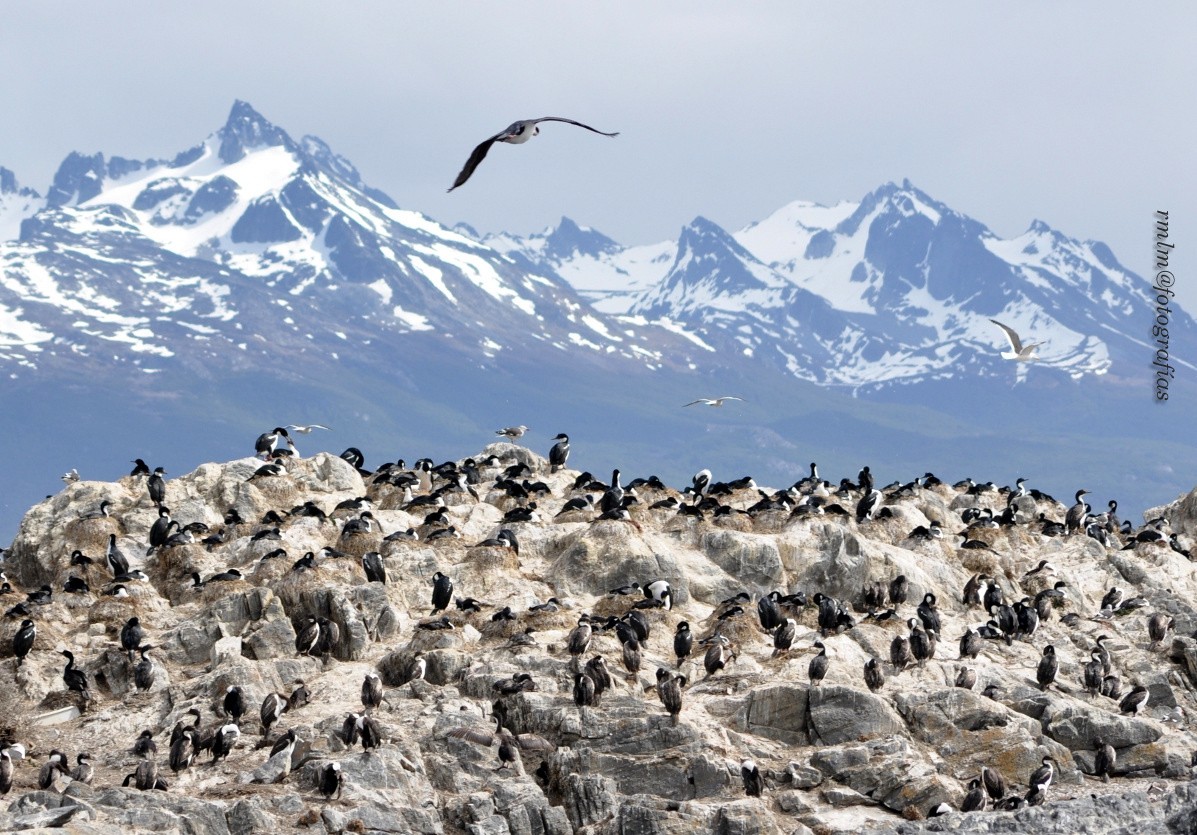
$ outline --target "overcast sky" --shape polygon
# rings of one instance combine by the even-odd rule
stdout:
[[[368,183],[444,223],[467,222],[481,231],[536,232],[565,214],[628,244],[662,241],[699,213],[734,231],[793,200],[854,201],[884,182],[904,179],[1009,238],[1039,218],[1074,237],[1105,240],[1129,268],[1150,277],[1154,210],[1169,209],[1179,264],[1197,244],[1194,80],[1197,76],[1197,4],[1104,2],[944,3],[761,2],[445,3],[210,2],[201,3],[8,4],[0,32],[0,163],[43,194],[63,156],[73,150],[139,158],[173,156],[221,126],[234,99],[244,99],[294,136],[316,134],[356,165]],[[445,192],[474,145],[520,117],[567,116],[622,135],[612,140],[564,125],[548,125],[529,146],[496,147],[466,187]],[[1183,300],[1197,299],[1197,273],[1176,272]]]

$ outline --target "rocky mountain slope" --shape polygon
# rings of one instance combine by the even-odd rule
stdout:
[[[716,486],[695,512],[678,512],[697,497],[642,482],[626,519],[602,519],[590,508],[560,513],[569,498],[603,496],[606,485],[568,469],[552,473],[544,460],[517,444],[494,444],[472,459],[433,470],[394,464],[371,475],[328,453],[283,461],[282,472],[262,473],[254,458],[207,465],[165,483],[164,504],[185,535],[146,552],[158,514],[143,477],[77,482],[29,510],[4,561],[7,606],[25,605],[3,620],[0,740],[14,773],[0,829],[69,825],[74,832],[121,832],[736,833],[900,831],[1191,831],[1194,685],[1197,680],[1193,562],[1183,553],[1197,534],[1197,491],[1155,512],[1165,538],[1123,549],[1123,533],[1062,536],[1045,535],[1042,519],[1063,521],[1067,508],[1047,497],[1017,497],[1012,524],[973,526],[970,536],[991,546],[959,548],[962,513],[974,508],[1007,509],[1006,493],[937,484],[887,488],[872,519],[854,520],[858,490],[839,497],[811,481],[768,501],[751,483]],[[987,574],[1007,604],[1043,595],[1045,618],[1029,633],[982,640],[976,659],[958,659],[961,635],[990,617],[960,597],[967,580]],[[1000,771],[1020,799],[1045,756],[1054,757],[1056,774],[1031,808],[925,817],[942,803],[958,809],[983,766]],[[931,659],[896,670],[890,651],[926,594],[935,594],[940,639]],[[168,764],[172,729],[192,724],[195,710],[203,734],[224,727],[232,748],[215,763],[207,752],[176,772]],[[1133,716],[1113,696],[1085,692],[1083,671],[1102,635],[1122,697],[1141,685],[1150,698]],[[343,737],[346,716],[363,713],[362,684],[379,674],[386,699],[367,711],[382,738],[368,749]],[[512,733],[537,735],[505,769],[494,749],[452,732],[493,728],[494,716]],[[143,730],[151,733],[165,792],[120,786],[139,766],[131,747]],[[780,607],[795,627],[788,651],[760,623],[757,600],[772,591],[805,594]],[[578,664],[603,657],[613,683],[596,704],[575,704]],[[46,768],[54,753],[90,753],[95,773],[90,786]],[[449,576],[456,599],[476,598],[480,610],[432,611],[433,577]],[[289,697],[300,685],[311,691],[264,731],[258,709],[271,692]],[[681,711],[673,721],[654,689],[660,669],[668,682],[681,672]],[[908,581],[904,602],[865,604],[864,592],[900,576]],[[660,579],[671,584],[672,608],[646,606],[641,589],[610,590]],[[90,700],[65,688],[63,650],[70,650],[89,681]],[[110,537],[133,571],[119,597],[106,558]],[[1108,784],[1093,777],[1098,739],[1114,747],[1118,757]],[[632,610],[647,621],[636,670],[624,667],[629,651]],[[735,659],[708,675],[699,638],[722,645]],[[596,624],[588,648],[572,657],[569,636],[584,613]],[[750,758],[765,778],[762,797],[746,796],[740,768]],[[146,653],[127,652],[119,637],[132,616],[140,620]],[[304,645],[298,635],[314,621],[338,633],[328,646]],[[1042,689],[1036,670],[1048,644],[1055,648],[1059,674]],[[38,630],[27,656],[18,661],[14,637],[27,617]],[[821,637],[829,660],[821,683],[810,681],[813,643]],[[689,657],[676,658],[673,637],[684,620],[697,640]],[[1151,640],[1145,623],[1159,612],[1175,621],[1161,643]],[[378,552],[387,582],[367,581],[362,556]],[[345,779],[327,798],[317,784],[334,763]],[[865,664],[875,657],[886,681],[873,692],[865,685]],[[235,686],[244,694],[245,713],[235,722],[225,696]],[[271,758],[269,746],[287,731],[295,732],[295,747]],[[153,665],[150,687],[137,686],[138,657]],[[954,686],[962,667],[976,674],[972,688]],[[942,539],[911,536],[942,521]],[[848,517],[817,510],[844,505]],[[107,500],[109,515],[89,515]]]

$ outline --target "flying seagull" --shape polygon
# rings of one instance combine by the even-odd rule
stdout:
[[[71,484],[79,481],[80,477],[76,468],[72,468],[61,476],[62,481],[67,484]]]
[[[294,431],[299,434],[308,434],[315,429],[330,430],[330,428],[326,426],[318,424],[306,425],[295,425],[291,424],[287,428]]]
[[[990,319],[992,323],[997,325],[1004,331],[1012,350],[1001,354],[1002,359],[1021,361],[1036,361],[1040,358],[1034,355],[1041,343],[1031,343],[1024,346],[1019,336],[1012,328],[996,320]]]
[[[569,123],[603,135],[612,137],[617,136],[619,132],[607,133],[571,119],[557,117],[540,117],[542,118],[516,121],[503,131],[485,140],[474,149],[455,181],[449,192],[464,184],[468,180],[495,142],[503,142],[511,144],[523,144],[539,133],[538,123],[545,121],[553,121]]]
[[[725,401],[732,400],[743,401],[743,398],[732,396],[722,396],[712,399],[700,398],[684,405],[686,407],[698,404],[703,404],[715,407],[721,407]]]

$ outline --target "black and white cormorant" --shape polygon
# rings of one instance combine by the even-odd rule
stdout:
[[[247,708],[242,688],[237,685],[229,685],[226,690],[222,703],[224,713],[235,721],[239,720],[241,716],[245,714]]]
[[[447,609],[452,601],[452,597],[454,585],[451,579],[446,575],[438,571],[433,575],[432,609],[431,614],[435,614],[440,611]]]
[[[984,811],[986,804],[986,792],[979,778],[974,778],[968,784],[969,790],[961,804],[960,811],[965,812]]]
[[[365,575],[368,582],[375,582],[386,584],[387,580],[385,568],[380,552],[375,551],[368,551],[362,555],[362,564]]]
[[[643,586],[643,591],[646,599],[655,600],[661,602],[663,608],[669,610],[672,608],[673,600],[672,588],[669,582],[663,579],[657,579]]]
[[[296,639],[296,652],[301,655],[310,655],[315,651],[319,644],[321,629],[316,616],[308,616],[306,624],[298,631]]]
[[[927,592],[924,596],[923,600],[917,608],[916,613],[926,630],[938,634],[942,631],[939,613],[936,607],[937,599],[933,593]]]
[[[331,798],[335,795],[340,800],[344,779],[340,763],[332,762],[325,765],[320,771],[319,790],[324,797]]]
[[[68,691],[78,692],[82,697],[85,703],[92,701],[86,673],[82,670],[76,668],[73,652],[64,649],[61,653],[67,660],[67,664],[63,672],[63,679]]]
[[[43,790],[50,789],[59,773],[69,776],[69,771],[67,767],[67,756],[62,752],[54,748],[50,753],[48,758],[39,771],[38,786]]]
[[[826,653],[826,649],[821,641],[815,641],[813,646],[819,650],[818,654],[811,659],[808,669],[808,677],[812,686],[816,686],[820,684],[825,676],[829,665],[829,660]]]
[[[18,667],[22,664],[32,648],[37,632],[35,623],[30,619],[24,619],[12,640],[13,655],[17,658]]]
[[[1146,707],[1149,697],[1149,691],[1144,685],[1136,685],[1131,692],[1121,699],[1119,706],[1121,714],[1131,714],[1137,717]]]
[[[94,777],[94,769],[91,763],[91,757],[89,753],[85,752],[81,752],[77,754],[77,766],[69,773],[72,780],[86,785],[90,785]]]
[[[1089,513],[1089,505],[1083,501],[1083,497],[1091,492],[1082,488],[1075,493],[1075,504],[1066,512],[1065,523],[1066,533],[1071,534],[1075,533],[1081,530],[1085,527],[1085,521]]]
[[[658,667],[656,672],[657,692],[660,699],[670,716],[672,725],[677,725],[682,707],[682,691],[687,681],[684,675],[670,673],[663,668]]]
[[[153,685],[156,677],[156,673],[153,661],[146,655],[150,650],[154,649],[154,645],[148,645],[137,646],[137,650],[140,654],[140,659],[134,667],[134,681],[136,689],[142,691],[149,690]]]
[[[741,776],[746,796],[753,797],[761,797],[764,786],[764,781],[760,772],[754,761],[746,758],[741,763]]]
[[[148,495],[157,507],[162,507],[165,500],[165,493],[166,489],[164,477],[167,471],[162,467],[157,467],[149,477],[146,483]]]
[[[556,442],[549,452],[550,473],[554,473],[565,467],[570,452],[569,437],[564,433],[559,433],[554,439]]]
[[[1046,691],[1049,686],[1054,683],[1058,670],[1059,665],[1054,646],[1049,644],[1044,647],[1042,656],[1037,668],[1037,681],[1041,690]]]
[[[278,448],[280,442],[287,440],[291,440],[287,429],[282,427],[276,427],[268,433],[264,433],[258,437],[255,443],[255,455],[267,461],[273,452]],[[342,456],[344,459],[345,455],[343,452]],[[351,465],[355,462],[350,461]]]
[[[694,639],[688,622],[682,621],[677,625],[674,637],[673,645],[678,667],[689,656],[692,651]]]
[[[116,534],[110,534],[106,555],[106,561],[114,577],[118,577],[129,573],[130,569],[128,560],[116,545]]]

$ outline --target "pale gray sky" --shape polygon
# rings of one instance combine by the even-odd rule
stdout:
[[[1149,276],[1154,209],[1169,209],[1179,265],[1197,245],[1197,174],[1192,79],[1197,78],[1197,5],[1190,3],[1057,2],[947,3],[762,2],[444,3],[364,2],[325,4],[211,0],[205,3],[8,4],[0,32],[0,163],[43,194],[59,163],[71,150],[137,157],[170,157],[222,125],[233,99],[243,98],[294,136],[316,134],[359,167],[368,183],[442,222],[466,221],[482,231],[535,232],[565,214],[631,245],[665,239],[699,213],[733,230],[795,200],[856,200],[885,181],[906,179],[1008,238],[1039,218],[1075,237],[1105,240],[1128,267]],[[516,118],[563,115],[622,134],[614,141],[563,125],[549,125],[529,146],[496,148],[466,187],[444,193],[474,145]],[[1196,313],[1197,275],[1178,270],[1178,287]]]

